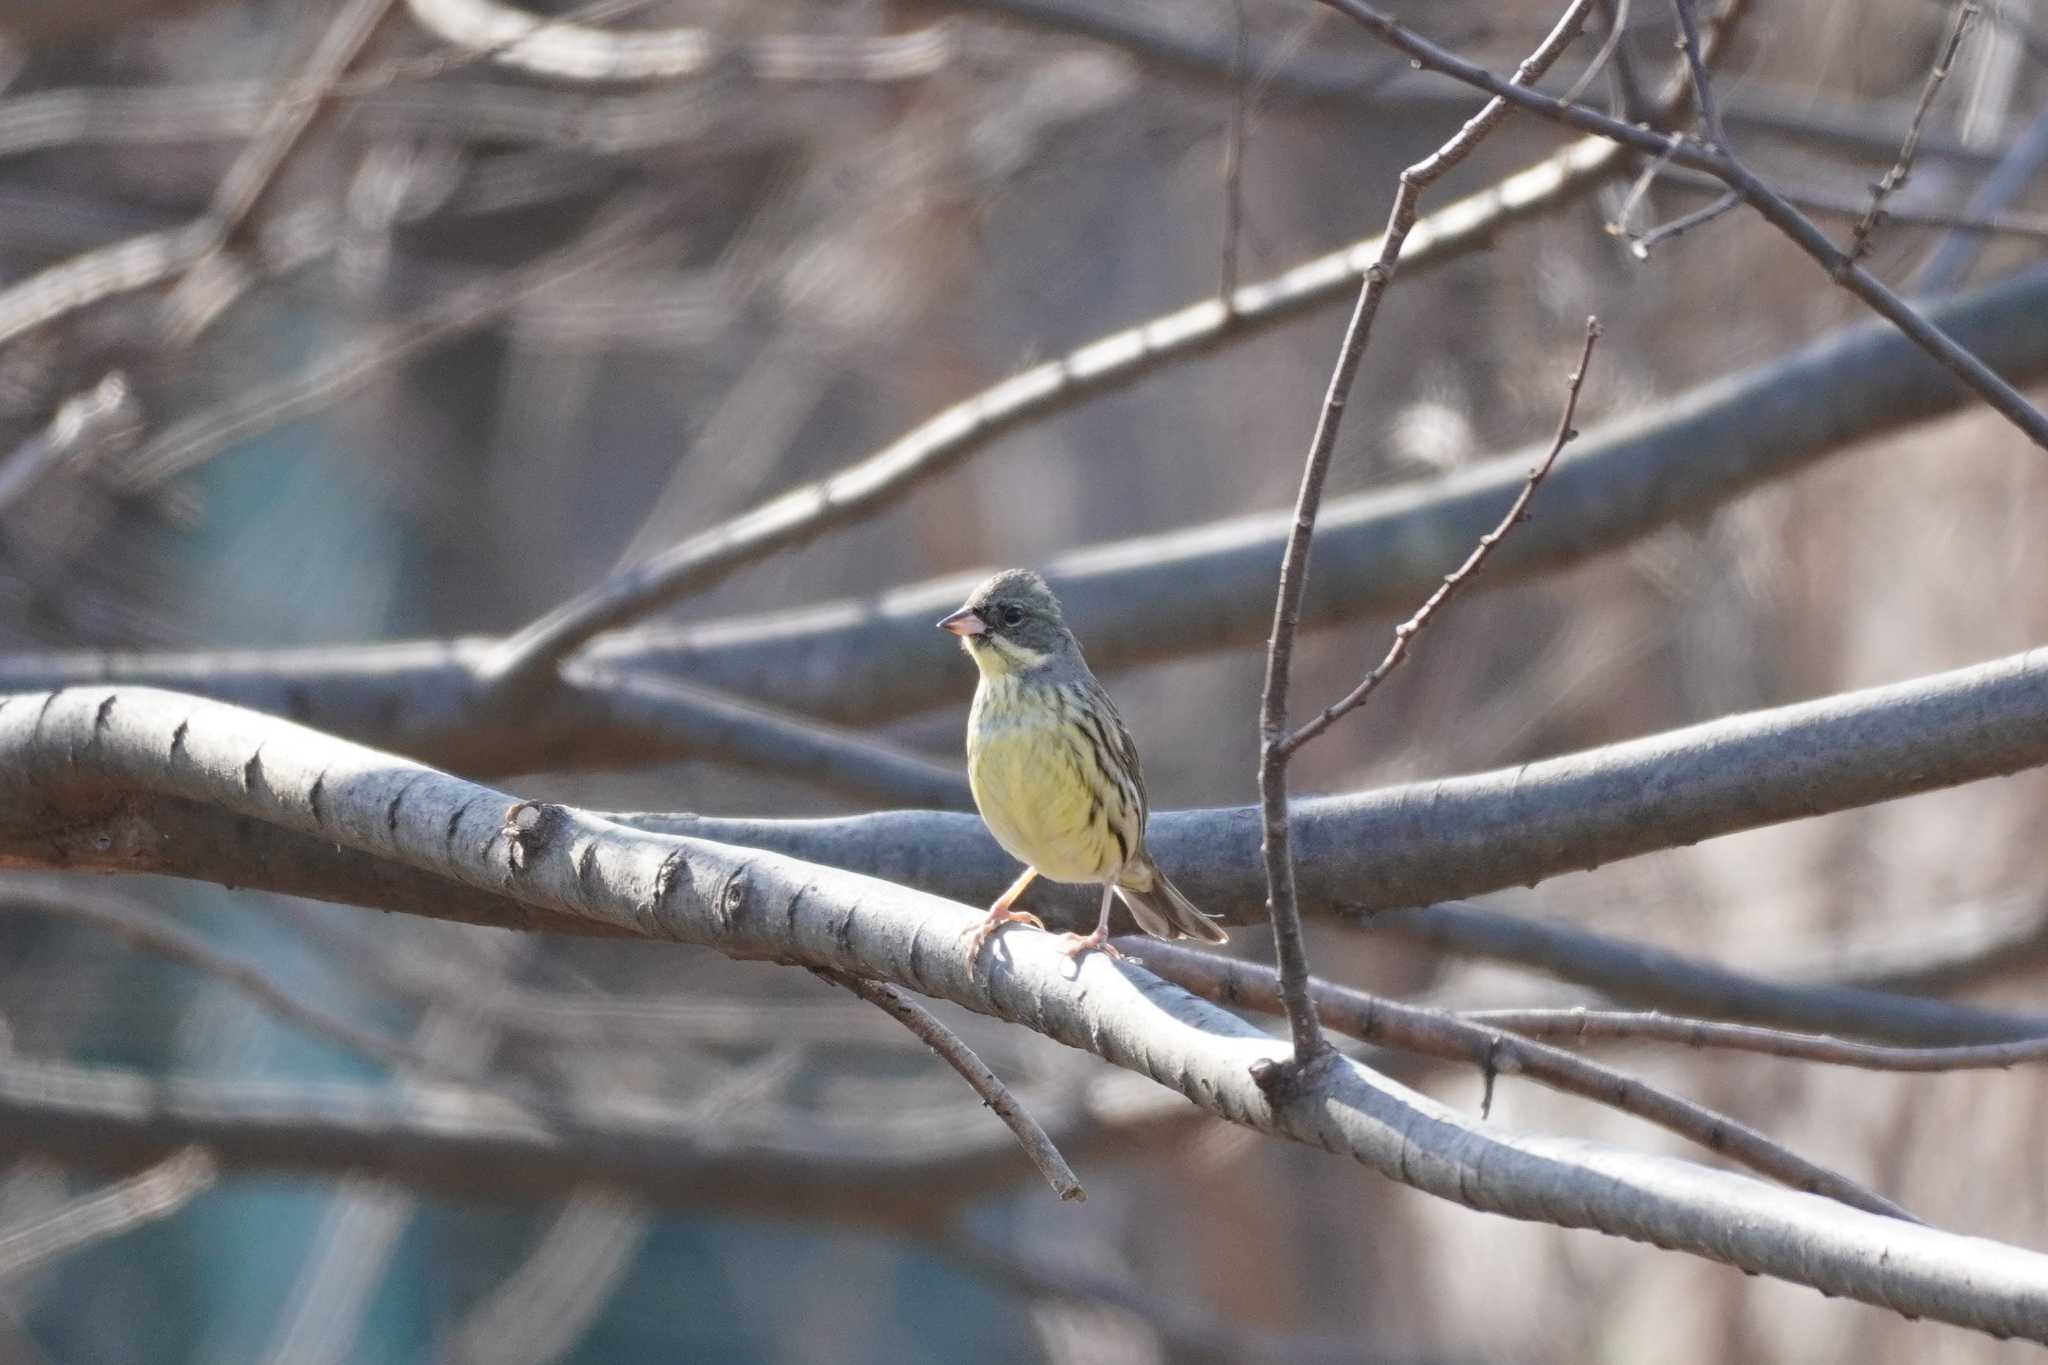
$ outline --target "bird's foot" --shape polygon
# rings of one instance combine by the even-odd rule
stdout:
[[[1027,924],[1042,931],[1046,928],[1040,918],[1028,912],[1014,910],[1002,905],[990,909],[985,917],[968,931],[972,936],[970,947],[970,961],[977,960],[988,939],[1006,924],[1015,923]]]
[[[1106,931],[1099,930],[1085,935],[1068,932],[1060,935],[1062,951],[1071,958],[1078,959],[1089,951],[1100,951],[1111,959],[1124,960],[1125,954],[1108,941],[1109,937]]]

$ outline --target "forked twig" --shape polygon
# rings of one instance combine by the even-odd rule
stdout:
[[[1283,554],[1261,703],[1259,781],[1268,905],[1297,1069],[1329,1051],[1307,993],[1308,971],[1296,894],[1287,801],[1287,699],[1294,643],[1306,586],[1310,544],[1339,427],[1378,309],[1393,278],[1403,243],[1415,223],[1420,195],[1461,161],[1505,118],[1509,102],[1497,95],[1435,152],[1402,172],[1378,260],[1366,270],[1359,297],[1342,343],[1304,468],[1293,521]],[[1511,80],[1515,87],[1527,87],[1542,76],[1576,37],[1594,6],[1592,0],[1575,0]],[[1269,1071],[1261,1084],[1282,1079]]]
[[[1580,361],[1568,378],[1566,401],[1555,436],[1543,459],[1533,468],[1507,513],[1493,529],[1481,537],[1464,562],[1447,576],[1420,608],[1394,631],[1394,640],[1382,660],[1355,688],[1286,738],[1281,747],[1290,754],[1315,738],[1337,720],[1362,705],[1386,677],[1406,659],[1410,641],[1431,622],[1438,610],[1476,576],[1496,546],[1519,524],[1528,519],[1531,500],[1564,448],[1578,434],[1573,424],[1583,382],[1595,346],[1602,333],[1597,317],[1588,317]]]
[[[1897,158],[1882,178],[1871,186],[1871,199],[1867,210],[1852,232],[1849,256],[1859,260],[1869,249],[1871,237],[1884,215],[1884,204],[1887,197],[1905,185],[1912,169],[1926,118],[1933,102],[1949,73],[1963,37],[1980,11],[1974,0],[1963,0],[1958,6],[1939,55],[1924,84],[1919,101]]]

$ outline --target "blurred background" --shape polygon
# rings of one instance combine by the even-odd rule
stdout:
[[[852,461],[1025,365],[1378,232],[1399,173],[1477,109],[1468,91],[1415,73],[1310,0],[666,0],[577,15],[621,40],[578,71],[531,59],[513,12],[482,0],[393,3],[324,89],[305,78],[355,6],[296,0],[15,0],[0,17],[0,645],[10,652],[260,649],[506,633],[632,560]],[[160,1213],[0,1277],[0,1359],[27,1361],[1148,1361],[1997,1360],[2022,1350],[1628,1243],[1481,1215],[1211,1119],[1033,1035],[944,1013],[1030,1103],[1087,1115],[1083,1206],[1055,1202],[961,1084],[875,1010],[804,975],[648,944],[545,940],[165,881],[67,882],[0,881],[0,1023],[15,1054],[288,1086],[412,1081],[64,908],[82,898],[183,927],[310,1001],[491,1086],[542,1087],[643,1114],[724,1146],[932,1160],[929,1197],[814,1210],[658,1207],[596,1185],[565,1200],[454,1201],[376,1180],[170,1171]],[[2020,651],[2048,630],[2048,465],[1981,408],[1894,431],[1562,572],[1473,594],[1421,640],[1413,664],[1295,766],[1297,793],[1481,770]],[[1733,213],[1636,254],[1612,231],[1635,168],[1393,289],[1365,359],[1332,475],[1332,493],[1431,479],[1549,436],[1589,312],[1606,325],[1578,425],[1650,418],[1680,394],[1862,319],[1857,304],[1751,214]],[[1292,499],[1351,293],[1011,432],[891,508],[695,594],[671,620],[727,623],[1283,506]],[[1943,989],[2027,1003],[2048,967],[2014,947],[2043,917],[2042,778],[2028,775],[1653,855],[1489,902],[1780,977],[1858,979],[1938,957],[1971,963]],[[2048,1247],[2036,1121],[2048,1088],[2038,1070],[1902,1077],[1645,1048],[1621,1060],[1960,1231]],[[1719,67],[1731,138],[1773,182],[1858,203],[1894,158],[1955,11],[1931,0],[1756,0]],[[1253,801],[1259,651],[1234,647],[1113,672],[1158,809]],[[1963,38],[1896,206],[1962,210],[2048,102],[2048,12],[1993,0]],[[807,781],[717,762],[493,774],[508,791],[606,808],[797,816],[862,808]],[[1311,941],[1319,973],[1407,998],[1462,1007],[1593,1002],[1585,989],[1320,920]],[[1998,279],[2042,256],[2033,235],[1882,225],[1866,263],[1897,287],[1951,290]],[[1506,71],[1557,18],[1530,0],[1396,5],[1420,30]],[[1584,96],[1603,105],[1664,84],[1675,49],[1666,5],[1615,3],[1621,41]],[[1676,1152],[1661,1131],[1504,1079],[1490,1122]],[[1391,619],[1310,634],[1297,670],[1297,707],[1320,706],[1380,656]],[[26,1158],[0,1167],[0,1230],[50,1216],[105,1178]],[[1514,118],[1423,204],[1426,212],[1556,151],[1561,130]],[[973,672],[952,660],[943,705],[873,727],[877,737],[955,764]],[[307,121],[217,240],[192,236],[251,174],[246,149],[289,107]],[[1450,1104],[1478,1105],[1470,1070],[1395,1058],[1395,1073]],[[1631,207],[1638,225],[1676,219],[1707,198],[1666,179]],[[1596,22],[1548,83],[1568,89],[1608,29]],[[2001,213],[2048,210],[2023,174]]]

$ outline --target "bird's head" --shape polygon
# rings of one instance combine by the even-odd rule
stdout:
[[[961,608],[936,624],[961,638],[963,646],[985,674],[993,676],[1029,671],[1080,653],[1077,644],[1065,625],[1058,600],[1042,578],[1030,570],[1015,569],[999,572],[977,587]]]

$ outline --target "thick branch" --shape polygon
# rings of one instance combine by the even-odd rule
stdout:
[[[2048,649],[1930,677],[1738,716],[1521,767],[1296,802],[1293,817],[1303,903],[1343,915],[1413,906],[1539,882],[1549,876],[1782,821],[1853,808],[2048,763]],[[0,809],[0,861],[156,871],[206,878],[230,871],[238,884],[488,923],[530,927],[535,911],[491,883],[460,885],[438,864],[396,868],[291,829],[231,819],[182,793],[143,786],[81,783],[62,771],[26,805],[18,784],[28,780],[26,736],[5,744],[5,721],[56,704],[45,696],[0,698]],[[901,811],[821,821],[663,817],[667,829],[792,855],[985,904],[1015,871],[976,816],[930,811]],[[1257,810],[1242,807],[1154,815],[1147,842],[1178,883],[1232,923],[1255,922],[1263,899]],[[1037,903],[1078,919],[1088,908],[1049,892]],[[98,687],[60,695],[119,699],[127,689]]]
[[[1343,1154],[1404,1183],[1478,1209],[1653,1242],[1915,1315],[2048,1342],[2048,1256],[1900,1222],[1678,1161],[1489,1130],[1346,1059],[1327,1055],[1276,1109],[1252,1077],[1288,1054],[1262,1032],[1136,968],[1091,955],[1077,968],[1049,936],[1010,935],[996,961],[979,970],[965,950],[970,908],[849,873],[701,840],[644,833],[566,807],[534,805],[288,724],[193,698],[141,690],[67,692],[0,706],[0,819],[62,815],[64,802],[112,788],[174,796],[317,838],[607,929],[711,946],[730,956],[822,967],[894,983],[1023,1026],[1164,1083],[1218,1117]],[[210,1131],[224,1162],[233,1141],[279,1164],[318,1149],[317,1133],[237,1128],[162,1087],[17,1066],[0,1079],[0,1132],[15,1146],[103,1150],[110,1133],[141,1144]],[[494,1125],[527,1149],[574,1155],[580,1145],[493,1109]],[[449,1132],[434,1156],[447,1169]],[[671,1180],[702,1173],[667,1166]]]
[[[1370,1043],[1474,1066],[1484,1075],[1489,1102],[1496,1075],[1520,1075],[1556,1091],[1588,1098],[1657,1125],[1795,1188],[1825,1195],[1850,1206],[1893,1217],[1911,1218],[1904,1209],[1842,1176],[1804,1158],[1732,1118],[1561,1049],[1532,1042],[1505,1029],[1442,1011],[1410,1005],[1313,978],[1307,990],[1323,1027]],[[1177,946],[1127,939],[1123,942],[1149,970],[1201,997],[1229,1006],[1275,1013],[1283,1007],[1285,986],[1276,972],[1261,965]]]
[[[1533,884],[1551,876],[1765,825],[1866,805],[2048,763],[2048,649],[1951,672],[1737,716],[1513,768],[1296,802],[1292,819],[1304,902],[1348,915],[1392,909]],[[916,811],[822,820],[677,819],[670,828],[852,868],[973,902],[1000,890],[1011,867],[975,818]],[[1262,897],[1256,807],[1157,813],[1147,842],[1177,883],[1231,923],[1254,922]],[[1057,904],[1081,914],[1085,897]]]

